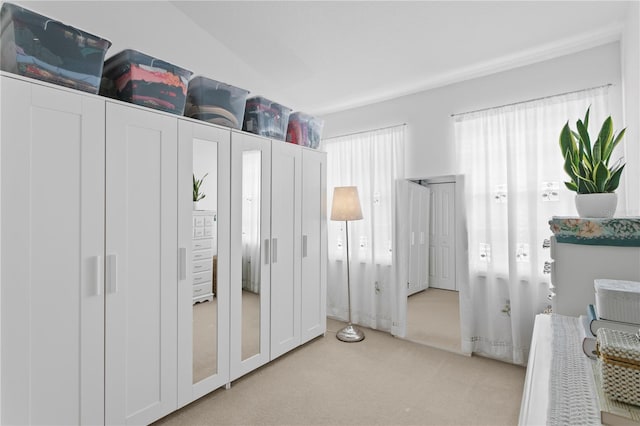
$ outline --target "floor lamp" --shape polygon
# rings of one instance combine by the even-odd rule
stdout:
[[[364,339],[364,332],[351,324],[351,300],[350,285],[349,240],[348,221],[360,220],[363,218],[358,194],[357,186],[347,186],[345,187],[335,187],[334,190],[332,207],[330,219],[334,221],[345,221],[346,233],[347,271],[348,309],[348,325],[339,331],[335,336],[340,340],[346,342],[358,342]]]

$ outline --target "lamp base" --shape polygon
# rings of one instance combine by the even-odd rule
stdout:
[[[362,341],[365,337],[363,331],[356,327],[350,324],[337,332],[336,337],[339,340],[345,342],[357,342]]]

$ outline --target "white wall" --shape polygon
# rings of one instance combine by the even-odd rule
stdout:
[[[628,192],[627,202],[629,215],[640,216],[640,2],[633,2],[630,7],[621,42],[622,62],[623,97],[625,109],[624,125],[628,128],[623,144],[627,165],[623,177],[623,184],[627,186]]]
[[[616,127],[622,127],[620,45],[616,42],[543,62],[391,100],[354,109],[326,115],[323,138],[404,123],[408,124],[405,164],[407,177],[415,178],[454,174],[456,170],[453,123],[450,117],[451,114],[507,104],[612,83],[612,113]]]

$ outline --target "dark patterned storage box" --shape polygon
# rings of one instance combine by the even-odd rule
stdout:
[[[176,114],[183,115],[189,79],[193,72],[131,49],[125,50],[110,58],[105,62],[100,94],[132,103]]]
[[[289,118],[286,141],[292,143],[316,149],[319,147],[321,138],[324,121],[310,115],[300,112],[295,112],[290,114]]]
[[[0,69],[5,71],[96,94],[98,93],[106,51],[111,46],[111,42],[99,37],[51,19],[10,3],[3,3],[0,12]]]
[[[244,117],[243,130],[256,134],[284,141],[286,136],[288,122],[291,109],[260,96],[248,98],[246,104]]]
[[[241,129],[242,127],[247,95],[249,91],[239,88],[204,77],[197,76],[189,81],[185,110],[185,116],[236,129]]]
[[[617,330],[602,328],[597,331],[596,341],[598,356],[598,368],[601,375],[603,390],[610,398],[631,404],[640,405],[640,334],[633,334]]]

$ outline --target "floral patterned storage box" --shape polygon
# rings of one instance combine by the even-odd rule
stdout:
[[[640,332],[636,334],[627,333],[622,331],[602,328],[597,331],[596,341],[598,356],[598,368],[604,392],[612,399],[640,406]]]
[[[602,218],[553,217],[549,222],[550,228],[554,234],[557,242],[562,243],[635,247],[640,247],[640,217],[616,218]]]

